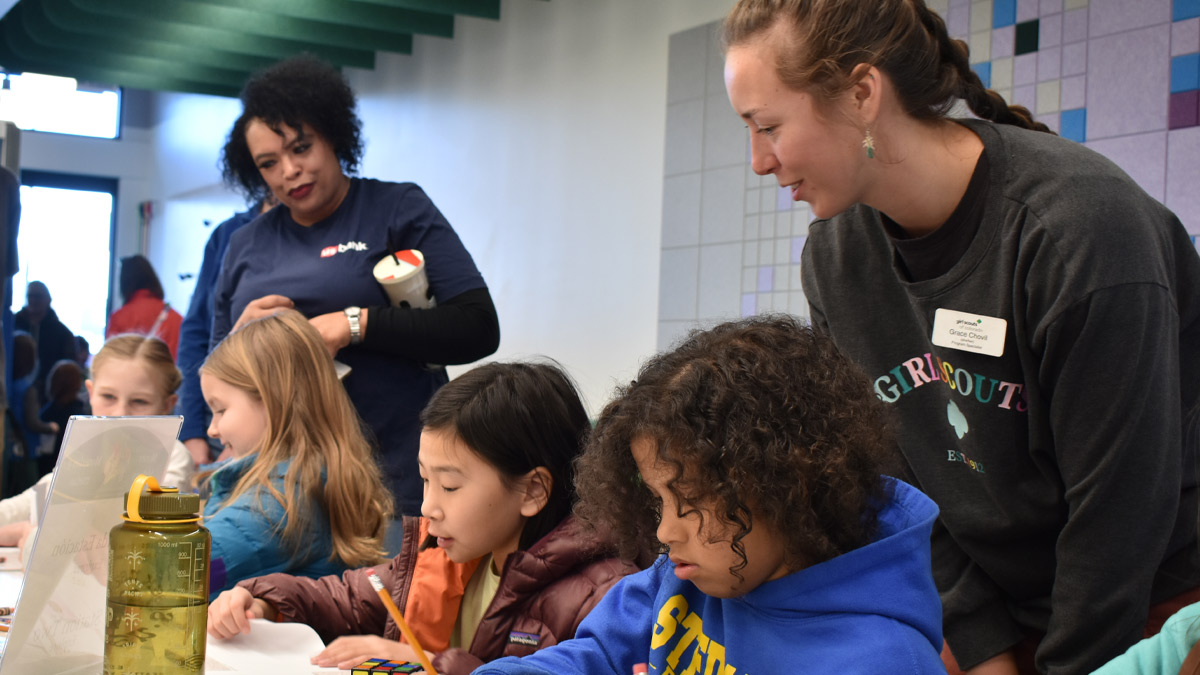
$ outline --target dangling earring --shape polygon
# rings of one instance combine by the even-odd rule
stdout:
[[[866,153],[869,159],[873,159],[875,156],[875,140],[867,127],[862,144],[866,151]]]

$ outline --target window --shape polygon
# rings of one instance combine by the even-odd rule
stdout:
[[[17,244],[20,268],[12,281],[13,294],[12,311],[17,313],[25,304],[25,293],[28,283],[35,280],[44,282],[52,295],[51,307],[65,326],[76,334],[84,336],[95,351],[103,344],[109,299],[109,282],[111,271],[111,247],[117,186],[116,179],[70,175],[24,170],[21,175],[22,212]]]
[[[18,74],[0,72],[0,119],[8,119],[24,130],[51,132],[112,139],[118,137],[120,129],[121,96],[119,88],[80,83],[74,79],[30,73]]]

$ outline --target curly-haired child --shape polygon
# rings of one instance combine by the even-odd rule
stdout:
[[[622,556],[633,557],[650,545],[663,552],[653,566],[620,582],[581,625],[576,638],[524,658],[496,661],[476,673],[629,673],[633,665],[648,661],[652,673],[764,673],[768,672],[924,674],[941,671],[941,607],[931,574],[929,538],[938,508],[914,487],[883,475],[894,453],[882,410],[865,377],[826,338],[788,317],[762,317],[728,323],[692,335],[673,351],[652,358],[602,413],[577,471],[578,515],[622,545]]]

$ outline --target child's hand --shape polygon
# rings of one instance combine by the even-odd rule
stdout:
[[[21,521],[0,527],[0,546],[7,547],[20,547],[33,526],[29,521]]]
[[[250,620],[256,618],[274,619],[276,613],[275,608],[265,601],[255,598],[244,588],[237,587],[221,593],[208,607],[208,632],[211,636],[223,639],[250,632]]]
[[[336,667],[345,671],[358,665],[371,658],[385,658],[402,662],[419,662],[418,656],[410,645],[390,640],[377,636],[345,636],[336,639],[310,661],[315,665],[321,667]]]

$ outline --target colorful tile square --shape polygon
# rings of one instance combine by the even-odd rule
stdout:
[[[770,266],[762,267],[758,270],[757,292],[770,292],[774,290],[774,268]]]
[[[1171,57],[1200,51],[1200,17],[1171,23],[1171,36],[1170,41]]]
[[[1200,16],[1200,0],[1173,0],[1172,13],[1172,21],[1180,21]]]
[[[1083,108],[1086,104],[1086,76],[1082,75],[1063,79],[1060,90],[1060,104],[1062,108],[1067,109]]]
[[[1170,94],[1168,128],[1173,129],[1200,126],[1200,89]]]
[[[970,32],[970,5],[959,6],[951,7],[945,15],[944,14],[948,32],[953,36],[960,37]]]
[[[741,316],[744,317],[752,316],[757,313],[757,299],[755,293],[743,293],[741,297]]]
[[[1039,17],[1039,0],[1017,0],[1016,21],[1020,22]]]
[[[985,62],[973,64],[971,67],[979,77],[985,88],[991,88],[992,70],[992,63],[990,62]]]
[[[1170,94],[1193,90],[1200,89],[1200,52],[1172,57],[1170,67]]]
[[[1043,48],[1038,51],[1037,79],[1040,83],[1049,80],[1061,78],[1061,66],[1062,50],[1059,48]]]
[[[1021,23],[1016,25],[1015,48],[1015,54],[1020,55],[1034,52],[1038,50],[1039,40],[1039,19],[1034,20]]]
[[[1012,25],[1016,22],[1016,16],[1017,4],[1016,0],[994,0],[993,9],[993,27],[996,28]]]
[[[1062,41],[1062,37],[1063,15],[1060,13],[1042,17],[1039,26],[1040,30],[1039,43],[1039,48],[1056,47],[1060,45]]]
[[[1063,47],[1061,66],[1063,76],[1080,75],[1086,73],[1087,67],[1087,42],[1078,42]]]
[[[1013,56],[1015,33],[1015,26],[1008,26],[1006,27],[994,29],[992,33],[991,59],[994,59]]]
[[[1082,143],[1086,141],[1086,108],[1079,108],[1075,109],[1062,111],[1060,119],[1061,130],[1060,132],[1062,137]]]
[[[1013,82],[1014,86],[1019,86],[1033,84],[1037,82],[1037,73],[1038,53],[1030,53],[1018,56],[1014,59],[1013,66]]]
[[[990,33],[991,29],[994,28],[993,21],[992,3],[991,0],[981,0],[970,3],[970,27],[969,32],[974,33],[985,31]]]
[[[1085,7],[1064,12],[1063,17],[1063,27],[1062,40],[1064,44],[1068,44],[1088,39],[1088,11]]]
[[[799,264],[802,260],[802,253],[806,240],[806,236],[797,236],[792,239],[790,262]]]
[[[1044,17],[1055,14],[1061,14],[1063,11],[1063,0],[1041,0],[1039,4],[1039,9],[1040,15]]]

